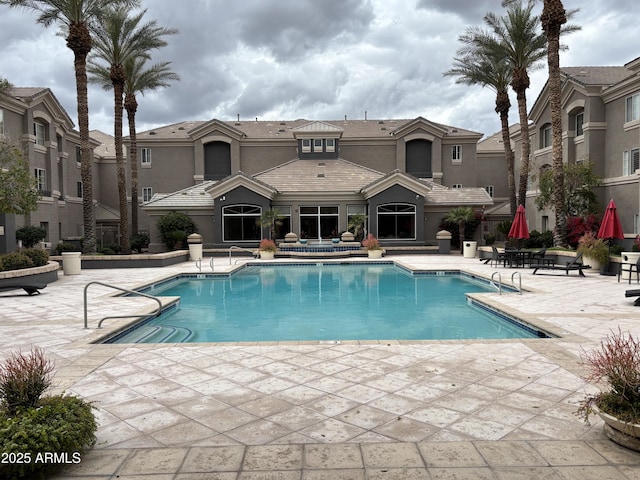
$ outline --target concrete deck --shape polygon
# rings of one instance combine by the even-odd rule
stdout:
[[[94,280],[131,288],[178,273],[197,271],[193,262],[163,268],[82,270],[81,275],[63,276],[37,296],[29,297],[19,291],[0,293],[0,359],[18,349],[27,350],[33,345],[41,346],[57,365],[56,388],[94,401],[99,422],[97,446],[83,456],[81,464],[68,466],[56,479],[252,480],[505,479],[640,479],[640,454],[622,448],[605,438],[599,419],[587,425],[574,414],[586,391],[595,391],[581,380],[579,357],[583,349],[593,348],[610,332],[619,328],[640,336],[640,309],[624,296],[625,289],[638,287],[587,271],[585,276],[532,275],[531,269],[504,269],[454,255],[400,255],[387,258],[418,269],[459,269],[487,277],[498,270],[507,281],[515,270],[521,274],[525,294],[482,294],[492,303],[562,335],[556,339],[481,341],[378,342],[329,344],[242,344],[93,345],[87,342],[124,321],[111,319],[100,332],[94,327],[102,316],[151,308],[153,302],[141,298],[112,299],[113,291],[94,285],[89,290],[89,329],[83,329],[83,287]],[[228,258],[215,258],[215,271],[229,270]]]

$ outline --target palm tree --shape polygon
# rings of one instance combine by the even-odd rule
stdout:
[[[102,22],[95,31],[95,54],[90,58],[88,70],[91,75],[91,82],[102,84],[105,89],[114,89],[114,132],[119,200],[120,226],[120,245],[122,253],[131,253],[129,230],[126,179],[124,161],[122,124],[124,87],[126,78],[124,64],[127,60],[138,57],[149,58],[151,49],[160,48],[168,43],[161,38],[165,35],[172,34],[177,31],[157,26],[156,20],[141,25],[145,10],[133,15],[127,7],[117,7],[108,9]]]
[[[464,46],[458,50],[457,55],[454,59],[454,67],[443,74],[450,76],[458,76],[456,83],[461,83],[467,85],[479,85],[490,88],[496,92],[495,109],[501,120],[501,129],[507,167],[510,210],[513,215],[516,209],[516,193],[514,167],[514,154],[511,146],[508,115],[511,105],[508,93],[509,85],[511,81],[511,68],[499,48],[487,41],[478,41],[477,36],[489,35],[488,33],[476,28],[469,28],[465,34],[459,37]]]
[[[537,68],[539,61],[546,56],[546,40],[540,29],[540,22],[539,17],[533,14],[534,0],[529,0],[525,5],[520,0],[508,2],[506,16],[499,17],[491,12],[486,14],[484,18],[485,23],[492,29],[512,70],[511,86],[516,94],[521,132],[521,149],[520,174],[517,203],[525,205],[529,170],[530,144],[526,92],[530,85],[529,70]]]
[[[563,26],[567,21],[567,16],[561,0],[544,0],[544,6],[541,18],[542,27],[547,37],[548,45],[547,49],[549,103],[550,105],[552,136],[552,161],[554,176],[554,203],[555,215],[554,246],[567,246],[567,224],[565,208],[564,187],[564,174],[562,140],[561,98],[561,83],[559,54],[560,50],[560,34]]]
[[[179,75],[169,69],[170,62],[161,62],[146,68],[146,59],[142,57],[136,57],[125,60],[124,67],[126,80],[124,87],[125,96],[124,101],[124,107],[127,112],[130,139],[129,152],[131,175],[131,222],[133,235],[138,232],[138,182],[137,159],[137,142],[135,117],[137,112],[138,103],[136,97],[138,93],[144,95],[145,91],[154,90],[161,87],[168,87],[171,81],[176,81],[180,79]]]
[[[461,252],[463,249],[465,233],[465,227],[467,223],[472,221],[475,219],[475,215],[474,210],[470,207],[456,207],[447,214],[445,218],[446,221],[458,224],[459,232],[459,236],[460,248]]]
[[[66,36],[67,47],[73,51],[77,94],[77,104],[81,154],[81,170],[83,205],[83,222],[84,230],[83,253],[94,253],[96,249],[95,213],[93,203],[91,147],[89,141],[89,119],[87,77],[86,67],[87,57],[92,47],[91,29],[98,22],[108,7],[119,5],[133,6],[138,5],[139,0],[0,0],[0,5],[7,5],[11,8],[21,8],[40,12],[36,22],[48,27],[55,23],[61,26]]]

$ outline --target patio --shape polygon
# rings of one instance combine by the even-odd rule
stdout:
[[[533,276],[531,270],[520,269],[524,294],[482,294],[500,308],[560,334],[562,338],[506,341],[348,342],[336,344],[216,344],[104,345],[87,343],[120,324],[118,320],[107,321],[102,333],[94,328],[104,313],[121,314],[151,307],[147,299],[111,299],[112,291],[96,286],[89,301],[89,329],[83,329],[82,289],[93,280],[131,288],[177,273],[197,271],[193,261],[163,268],[145,269],[82,270],[80,275],[62,276],[38,296],[28,297],[18,291],[0,293],[0,358],[19,348],[27,351],[32,344],[43,347],[57,365],[56,388],[94,401],[99,424],[97,445],[76,464],[54,478],[134,479],[381,479],[464,478],[629,479],[640,477],[640,456],[613,444],[605,437],[599,420],[587,427],[574,413],[587,388],[580,378],[579,356],[583,348],[591,348],[618,326],[640,336],[637,307],[623,295],[628,285],[586,270],[586,277]],[[458,269],[486,277],[501,269],[455,255],[394,255],[387,258],[417,269]],[[215,258],[215,271],[229,270],[228,258]]]

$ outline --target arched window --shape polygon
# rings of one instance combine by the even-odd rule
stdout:
[[[261,239],[261,229],[259,223],[262,211],[260,206],[241,204],[223,207],[222,211],[223,233],[223,241],[228,242],[256,241]]]
[[[385,204],[377,207],[378,237],[382,239],[416,239],[416,206],[412,204]]]

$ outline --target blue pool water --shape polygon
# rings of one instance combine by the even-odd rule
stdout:
[[[249,266],[229,276],[202,278],[181,278],[153,288],[152,295],[181,296],[179,306],[120,335],[109,342],[119,343],[245,342],[252,341],[310,341],[452,339],[538,338],[540,333],[468,302],[465,293],[490,291],[489,286],[470,277],[458,274],[414,274],[392,264],[312,264],[295,265]]]

